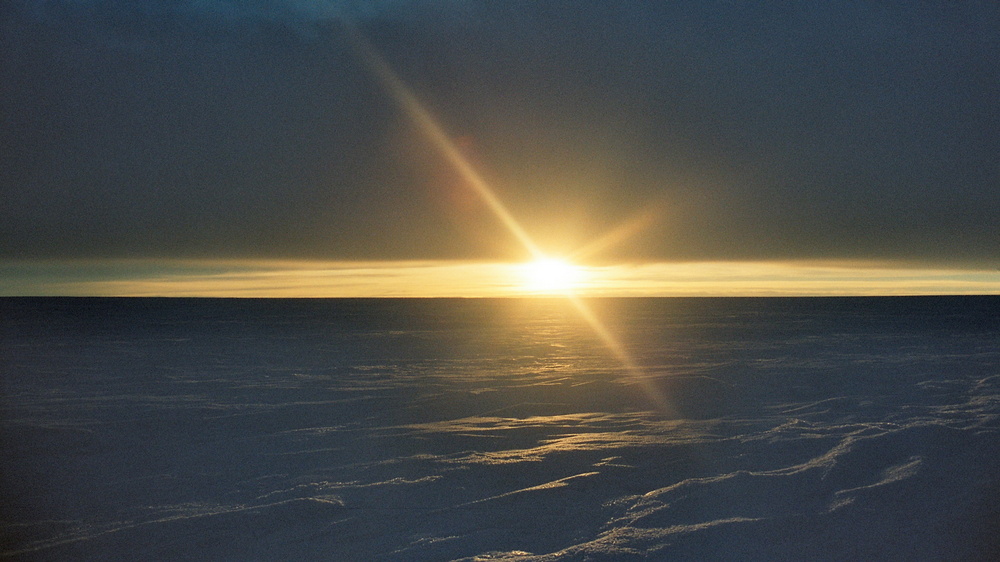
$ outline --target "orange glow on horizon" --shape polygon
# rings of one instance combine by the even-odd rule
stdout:
[[[204,260],[84,260],[80,259],[0,263],[0,296],[94,296],[371,298],[376,297],[444,297],[479,298],[553,296],[525,288],[525,263],[438,261],[355,262]],[[576,298],[625,297],[837,296],[870,296],[959,294],[1000,294],[1000,272],[996,269],[966,269],[859,262],[721,262],[653,263],[594,266],[576,265],[581,275],[572,292]]]

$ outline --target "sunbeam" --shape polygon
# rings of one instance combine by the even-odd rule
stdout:
[[[567,295],[567,298],[586,322],[620,363],[631,378],[640,384],[646,394],[662,412],[671,417],[676,416],[676,411],[659,389],[646,376],[642,369],[633,359],[626,348],[583,301],[574,295]]]
[[[405,113],[441,154],[458,172],[468,185],[487,205],[494,214],[534,258],[536,264],[543,264],[544,275],[566,277],[573,266],[546,256],[475,168],[464,156],[436,119],[355,26],[347,25],[348,31],[364,60],[390,93]],[[647,394],[662,409],[670,411],[669,403],[648,381],[625,347],[607,328],[586,304],[566,290],[572,283],[562,278],[557,285],[545,289],[565,294],[578,312],[628,373],[643,385]],[[604,237],[585,249],[585,254],[595,251],[632,234],[652,220],[653,213],[647,212]]]
[[[598,254],[610,247],[614,246],[631,237],[648,227],[661,213],[660,205],[654,205],[640,212],[625,222],[591,242],[574,251],[569,257],[574,260]]]
[[[408,116],[439,151],[448,163],[452,165],[473,191],[478,195],[494,214],[536,260],[546,257],[479,173],[464,156],[462,152],[430,112],[360,32],[352,26],[348,26],[349,33],[354,40],[364,60]]]

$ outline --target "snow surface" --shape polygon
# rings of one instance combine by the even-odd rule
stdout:
[[[567,302],[556,300],[342,300],[0,299],[2,407],[0,558],[15,560],[1000,560],[1000,297],[879,299],[648,299],[593,301],[591,306],[642,371],[629,373]]]

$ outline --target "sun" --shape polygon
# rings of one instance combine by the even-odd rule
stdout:
[[[584,269],[563,259],[544,257],[522,265],[520,268],[523,279],[523,289],[532,293],[572,293],[584,279]]]

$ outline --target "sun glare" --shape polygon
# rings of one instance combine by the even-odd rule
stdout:
[[[583,280],[584,273],[582,268],[564,260],[555,258],[541,258],[522,266],[522,272],[524,280],[524,290],[535,293],[572,293]]]

